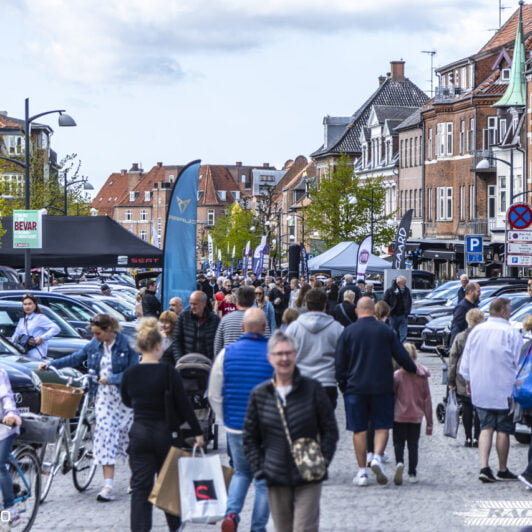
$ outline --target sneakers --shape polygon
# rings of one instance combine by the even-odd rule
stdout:
[[[353,484],[354,484],[360,487],[364,487],[368,486],[369,482],[368,476],[367,473],[363,472],[363,473],[359,471],[355,477],[353,479]]]
[[[414,484],[418,483],[418,479],[416,475],[412,474],[409,474],[409,478],[408,479],[409,483]]]
[[[403,481],[403,477],[404,465],[403,463],[397,463],[394,478],[394,484],[400,486],[398,485],[402,485]]]
[[[381,458],[381,463],[385,464],[388,463],[389,463],[390,459],[386,452],[384,452]]]
[[[511,473],[509,469],[504,470],[506,471],[498,471],[496,475],[496,479],[502,481],[506,481],[517,480],[518,478],[516,474]]]
[[[384,473],[382,466],[379,460],[374,458],[371,463],[371,469],[376,476],[377,480],[377,483],[383,485],[387,483],[388,479]]]
[[[472,441],[471,439],[466,439],[464,445],[464,447],[471,448],[473,446]]]
[[[232,513],[229,513],[222,522],[221,527],[221,531],[224,532],[235,532],[237,529],[237,523],[236,514]]]
[[[112,488],[106,486],[98,493],[97,497],[97,501],[102,502],[109,502],[115,500],[115,495],[114,497]]]
[[[473,439],[472,446],[474,448],[478,448],[478,441],[477,439]]]
[[[19,523],[20,525],[20,516],[18,510],[13,506],[6,510],[7,513],[8,511],[9,518],[8,523],[10,527],[16,527]]]
[[[493,483],[497,480],[493,474],[491,468],[487,467],[480,470],[479,479],[480,480],[484,483]]]
[[[367,467],[369,468],[371,467],[371,463],[374,458],[374,454],[375,453],[369,452],[367,454],[367,461],[366,459]]]
[[[526,489],[532,490],[532,475],[529,474],[525,472],[518,476],[518,480],[522,482],[528,488]]]

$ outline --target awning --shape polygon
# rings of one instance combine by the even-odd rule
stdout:
[[[433,259],[438,260],[451,261],[455,260],[455,252],[447,250],[437,250],[423,250],[422,259]]]

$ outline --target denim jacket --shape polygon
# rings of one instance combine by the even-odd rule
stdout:
[[[120,386],[124,371],[130,366],[137,364],[139,361],[139,354],[129,344],[127,337],[122,332],[117,332],[115,340],[111,350],[112,373],[108,378],[108,384],[113,385]],[[97,377],[100,378],[100,362],[104,352],[103,344],[94,338],[80,350],[70,355],[53,361],[49,365],[56,368],[75,367],[86,361],[88,370],[94,370]],[[96,391],[97,383],[91,381],[89,391],[92,396]]]

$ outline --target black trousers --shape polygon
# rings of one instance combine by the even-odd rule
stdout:
[[[146,532],[151,530],[152,524],[152,504],[148,501],[148,497],[153,487],[155,478],[163,464],[171,445],[171,439],[166,424],[162,422],[142,422],[134,421],[129,434],[130,438],[128,450],[130,467],[132,473],[130,486],[132,490],[131,497],[130,524],[132,532]],[[174,532],[180,527],[181,521],[179,517],[165,513],[169,531]]]
[[[408,475],[416,475],[416,471],[418,462],[418,446],[420,435],[421,423],[402,423],[394,422],[393,427],[393,441],[395,453],[396,463],[404,463],[404,456],[405,442],[408,446],[408,458],[409,456],[408,471]]]
[[[335,410],[337,405],[338,391],[336,386],[324,386],[324,390],[326,393],[330,401],[333,408],[333,410]]]
[[[469,440],[473,439],[478,440],[480,432],[480,422],[476,410],[472,404],[470,396],[466,396],[458,395],[458,397],[461,401],[462,405],[462,420],[464,428],[466,439]],[[474,432],[473,429],[473,423],[474,425]],[[472,439],[472,433],[474,434]]]

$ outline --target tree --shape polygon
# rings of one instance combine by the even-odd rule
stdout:
[[[252,248],[256,245],[258,236],[249,230],[253,223],[253,214],[251,210],[245,209],[236,201],[228,207],[226,214],[217,218],[214,226],[210,233],[212,237],[214,247],[222,251],[222,256],[226,255],[229,249],[229,256],[227,256],[224,262],[228,263],[231,259],[232,248],[235,246],[235,253],[237,259],[242,257],[242,253],[249,239]]]
[[[385,215],[385,191],[382,178],[376,178],[361,180],[353,171],[352,163],[348,155],[342,154],[334,168],[329,167],[329,173],[327,177],[322,178],[319,184],[311,184],[309,188],[310,204],[303,209],[306,222],[313,230],[317,230],[326,247],[329,248],[343,241],[350,240],[360,243],[363,238],[371,234],[371,203],[370,199],[373,191],[373,217],[374,221],[373,240],[374,247],[381,245],[388,245],[393,238],[396,229],[389,226],[388,221],[392,219],[392,215]]]

